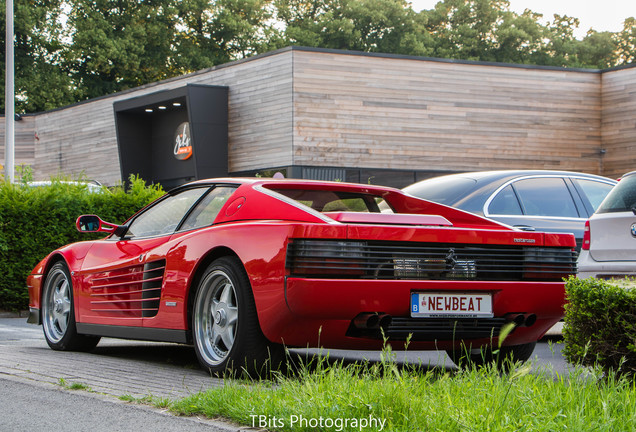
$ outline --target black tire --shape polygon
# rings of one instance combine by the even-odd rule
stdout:
[[[45,338],[50,348],[54,350],[67,351],[91,351],[101,339],[97,336],[83,335],[77,333],[73,299],[73,291],[72,280],[68,268],[64,262],[58,262],[52,266],[46,277],[43,287],[41,307],[42,307],[42,322]]]
[[[536,342],[511,346],[504,346],[500,348],[494,354],[491,346],[483,347],[477,350],[471,350],[469,347],[463,346],[459,348],[446,350],[447,354],[458,367],[463,368],[474,366],[480,367],[495,362],[499,369],[506,370],[515,363],[519,362],[523,363],[530,358],[536,346]]]
[[[192,309],[192,332],[196,354],[201,365],[213,375],[231,374],[238,375],[245,373],[250,376],[264,376],[279,368],[284,357],[284,351],[282,346],[268,341],[263,334],[259,325],[253,296],[248,277],[240,261],[233,257],[224,257],[214,261],[205,271],[199,282]]]

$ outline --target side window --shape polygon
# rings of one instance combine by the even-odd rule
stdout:
[[[134,237],[145,237],[169,234],[174,232],[180,222],[191,207],[209,188],[205,187],[203,188],[189,189],[175,195],[166,198],[139,215],[134,219],[128,229],[127,236]]]
[[[596,210],[603,200],[614,186],[606,183],[592,180],[580,179],[575,179],[575,180],[581,188],[588,199],[594,210]]]
[[[491,215],[522,215],[522,211],[515,193],[511,185],[508,185],[497,194],[492,200],[488,208],[488,213]]]
[[[514,183],[514,187],[520,200],[525,215],[557,217],[569,217],[578,218],[579,215],[572,197],[563,179],[561,178],[533,178],[518,181]]]
[[[222,207],[234,192],[237,189],[233,187],[217,187],[204,197],[188,216],[179,231],[189,230],[206,226],[212,225]]]

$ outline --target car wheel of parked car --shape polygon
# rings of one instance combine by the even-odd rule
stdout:
[[[96,336],[82,335],[77,333],[73,301],[73,289],[71,277],[65,262],[58,262],[52,266],[46,277],[43,290],[42,303],[42,318],[44,334],[48,345],[55,350],[65,350],[88,351],[94,348],[101,338]]]
[[[447,350],[447,354],[458,367],[483,366],[495,362],[500,369],[506,369],[511,365],[517,362],[525,362],[530,358],[536,346],[536,342],[511,346],[504,346],[500,348],[493,353],[492,347],[484,347],[480,349],[471,350],[470,348],[464,347]]]
[[[199,284],[193,306],[192,323],[194,345],[199,362],[213,374],[228,372],[235,375],[244,372],[259,375],[279,366],[282,356],[282,347],[267,341],[259,326],[255,305],[248,277],[238,259],[227,257],[216,260],[207,268]]]

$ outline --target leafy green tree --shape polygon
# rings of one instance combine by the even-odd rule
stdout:
[[[501,19],[497,27],[494,31],[495,43],[488,55],[489,60],[498,62],[526,64],[532,64],[537,62],[537,57],[540,56],[545,47],[546,31],[545,27],[538,23],[541,15],[526,9],[521,15],[508,11],[503,11],[501,15]]]
[[[189,0],[178,2],[176,6],[179,30],[176,35],[174,59],[174,65],[180,72],[190,72],[246,57],[263,51],[270,31],[268,23],[272,15],[271,6],[271,0]]]
[[[615,35],[616,44],[617,44],[615,65],[623,65],[633,63],[636,59],[636,20],[633,16],[625,20],[623,30]]]
[[[563,15],[554,14],[554,20],[547,26],[549,39],[545,51],[545,55],[541,57],[541,64],[555,66],[566,66],[579,65],[576,55],[579,41],[574,37],[574,31],[579,25],[579,19]]]
[[[509,7],[509,2],[505,0],[445,0],[439,2],[429,14],[429,24],[431,33],[435,36],[436,44],[434,53],[436,57],[486,61],[495,60],[494,53],[499,44],[496,38],[497,26],[504,21],[505,12]]]
[[[70,84],[70,79],[63,65],[63,37],[61,21],[61,0],[14,0],[14,62],[15,76],[16,112],[35,112],[55,108],[75,101],[76,96]],[[3,30],[0,35],[1,52],[0,56],[3,65],[6,64],[5,53],[6,1],[0,1],[0,18]],[[0,91],[0,109],[4,112],[5,97],[4,92],[5,68],[2,66],[1,77],[3,85]]]
[[[578,67],[594,67],[600,69],[610,68],[618,64],[617,42],[613,32],[597,32],[591,29],[582,41],[578,45],[577,53],[579,62]]]
[[[170,63],[176,22],[173,6],[174,0],[155,0],[137,1],[115,0],[70,0],[70,11],[68,17],[69,37],[72,41],[68,49],[67,58],[71,77],[81,93],[81,98],[91,98],[134,87],[175,75],[178,71],[171,69]]]
[[[402,0],[322,0],[316,1],[294,0],[275,0],[276,13],[284,28],[281,39],[277,43],[284,45],[294,45],[373,52],[380,52],[416,55],[431,55],[431,37],[425,27],[426,21],[425,17],[419,16]]]

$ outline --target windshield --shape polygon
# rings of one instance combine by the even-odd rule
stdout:
[[[614,188],[610,192],[597,210],[597,213],[606,213],[632,211],[632,209],[636,208],[636,174],[622,178]]]

